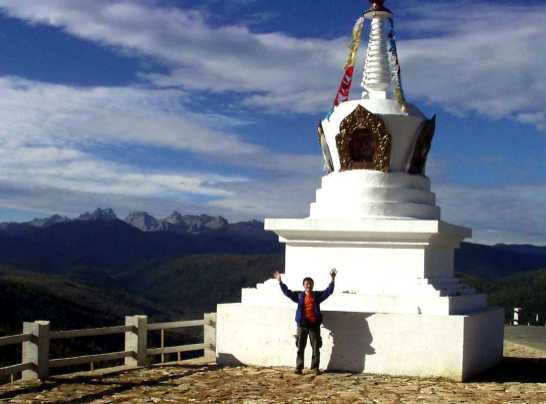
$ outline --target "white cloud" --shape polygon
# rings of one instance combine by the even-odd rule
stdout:
[[[122,216],[133,210],[145,210],[158,216],[163,216],[175,209],[188,213],[202,213],[221,214],[233,220],[237,220],[287,214],[306,215],[308,207],[307,199],[311,197],[319,178],[321,160],[313,157],[274,156],[272,161],[279,165],[265,177],[259,179],[194,172],[151,171],[100,160],[90,155],[76,150],[51,147],[17,147],[12,149],[0,147],[0,207],[39,212],[46,214],[55,213],[74,215],[99,206],[113,207]],[[291,175],[286,174],[287,168],[297,166],[299,171]]]
[[[245,141],[235,133],[242,122],[224,116],[193,112],[186,98],[196,90],[240,93],[241,106],[276,112],[315,113],[327,109],[336,89],[347,46],[348,37],[333,39],[297,38],[283,32],[257,33],[242,25],[211,26],[200,11],[159,7],[155,1],[63,0],[0,0],[0,8],[10,15],[35,24],[45,24],[61,28],[71,35],[155,60],[169,69],[167,74],[140,73],[162,89],[126,88],[82,88],[33,82],[11,77],[0,78],[0,143],[8,150],[23,150],[17,162],[8,158],[4,171],[35,176],[32,188],[20,189],[3,176],[4,186],[20,199],[9,200],[10,204],[35,202],[35,208],[50,206],[59,189],[66,190],[65,207],[85,206],[88,200],[110,201],[114,206],[156,207],[160,210],[178,203],[193,211],[227,212],[229,217],[305,216],[319,175],[320,157],[274,154],[262,147]],[[432,2],[423,8],[420,2],[413,1],[402,4],[397,15],[405,14],[411,17],[398,21],[403,29],[399,39],[403,76],[409,98],[422,98],[460,115],[471,111],[492,118],[509,118],[542,129],[546,128],[546,41],[546,6],[505,5],[491,2]],[[546,240],[538,218],[546,218],[544,189],[534,186],[477,189],[440,185],[438,194],[447,219],[476,228],[483,240],[506,237],[507,241]],[[211,173],[183,173],[189,181],[180,186],[174,173],[156,173],[100,160],[81,151],[96,143],[149,145],[194,153],[206,159],[260,170],[260,177],[245,178],[245,182]],[[181,196],[189,191],[217,198],[201,207]],[[174,197],[158,199],[153,195],[171,192]],[[85,174],[86,170],[97,170],[97,180]],[[40,177],[39,164],[52,170]],[[132,189],[149,182],[141,191]],[[27,167],[20,172],[15,163]],[[54,175],[57,182],[46,183]]]
[[[538,129],[542,131],[546,131],[546,112],[533,112],[527,113],[524,112],[516,114],[516,120],[522,123],[535,125]]]
[[[47,24],[61,28],[73,35],[120,49],[156,58],[171,70],[166,74],[146,74],[147,78],[159,85],[181,85],[188,90],[235,91],[243,93],[242,102],[246,105],[277,111],[318,112],[327,109],[336,87],[347,46],[347,36],[331,40],[311,38],[296,38],[281,32],[255,33],[242,25],[212,27],[206,22],[202,11],[160,7],[155,2],[146,0],[118,1],[51,0],[46,3],[29,0],[0,0],[0,6],[11,15],[35,23]],[[405,16],[400,22],[406,34],[411,32],[414,38],[407,40],[401,35],[399,46],[405,83],[410,97],[419,97],[427,99],[457,113],[472,111],[493,118],[508,117],[543,128],[546,120],[541,113],[546,101],[546,71],[542,68],[546,63],[546,26],[542,23],[546,15],[546,5],[510,5],[487,2],[439,1],[424,6],[414,1],[402,4],[396,12]]]
[[[0,139],[14,143],[24,143],[58,145],[69,145],[101,142],[134,143],[202,153],[216,154],[227,149],[237,156],[255,153],[259,148],[251,144],[243,142],[228,130],[239,122],[221,116],[191,112],[185,106],[183,93],[172,90],[155,90],[127,87],[75,87],[37,82],[14,77],[0,77]],[[216,129],[221,123],[226,128],[222,131]]]
[[[145,76],[159,85],[182,85],[187,89],[217,91],[231,91],[257,93],[271,96],[270,105],[277,98],[288,98],[288,103],[275,104],[276,109],[291,110],[296,102],[306,102],[295,106],[298,111],[313,112],[326,108],[325,89],[329,98],[333,96],[345,54],[346,40],[297,39],[282,33],[255,34],[243,25],[210,27],[198,11],[156,7],[152,1],[137,0],[112,2],[107,0],[84,1],[80,0],[51,0],[46,3],[29,0],[0,0],[0,6],[11,15],[35,23],[46,24],[62,28],[72,35],[129,51],[156,58],[169,67],[172,71],[167,75],[151,74]],[[315,96],[307,95],[311,90]]]
[[[418,17],[405,27],[413,31],[418,38],[401,42],[400,49],[407,88],[412,95],[424,98],[449,110],[460,113],[475,112],[490,118],[511,118],[543,129],[546,121],[543,111],[546,103],[546,71],[543,67],[546,63],[546,27],[543,22],[546,17],[546,5],[532,6],[515,3],[508,5],[480,2],[439,2],[412,10]]]
[[[491,244],[503,242],[510,243],[532,243],[546,245],[546,229],[544,225],[544,218],[546,218],[546,185],[515,185],[492,187],[473,187],[450,184],[442,184],[434,187],[438,197],[438,203],[442,208],[442,219],[461,225],[470,227],[474,229],[473,241]]]
[[[98,207],[113,208],[120,218],[133,211],[147,211],[159,217],[165,217],[174,210],[178,210],[182,212],[200,214],[204,212],[203,205],[195,202],[190,198],[180,195],[176,198],[167,198],[163,196],[150,195],[150,196],[129,197],[125,195],[82,192],[56,188],[50,186],[29,188],[24,184],[5,183],[0,180],[0,221],[8,221],[12,220],[4,209],[15,210],[22,213],[26,218],[37,217],[43,217],[47,215],[58,214],[75,217],[84,212],[94,210]],[[226,214],[231,218],[232,212],[206,210],[212,214]]]
[[[228,196],[210,201],[208,205],[214,208],[228,209],[246,217],[256,217],[261,219],[265,217],[309,217],[309,205],[315,198],[315,191],[320,185],[322,170],[322,158],[313,156],[301,156],[297,158],[290,156],[275,156],[274,161],[279,165],[279,170],[261,178],[244,182],[224,184],[223,188],[230,192]],[[291,172],[285,172],[285,168],[290,168]]]
[[[189,194],[216,197],[228,196],[229,193],[221,189],[219,185],[232,182],[243,182],[247,180],[242,177],[232,177],[203,173],[159,171],[155,172],[145,171],[125,165],[102,161],[88,154],[72,149],[60,149],[53,147],[18,147],[14,148],[2,147],[0,151],[0,179],[5,185],[10,184],[15,187],[23,185],[28,188],[52,188],[63,189],[68,191],[101,194],[117,194],[129,197],[167,196]]]
[[[192,113],[186,109],[183,94],[174,90],[154,90],[132,87],[73,87],[36,82],[12,77],[1,77],[0,92],[5,96],[0,98],[0,182],[4,188],[0,202],[0,206],[44,211],[60,205],[71,211],[89,209],[88,200],[102,200],[101,206],[111,201],[121,207],[121,200],[125,199],[126,206],[145,206],[147,201],[154,201],[147,209],[154,212],[158,206],[183,206],[195,211],[191,198],[205,197],[201,210],[216,210],[237,218],[265,215],[265,206],[272,206],[261,203],[259,193],[251,192],[260,184],[265,187],[270,179],[279,183],[283,181],[308,183],[308,176],[320,174],[320,156],[272,153],[263,147],[242,141],[238,136],[225,131],[235,130],[245,123],[222,115]],[[218,174],[209,170],[198,172],[185,169],[174,171],[141,167],[138,160],[128,165],[105,160],[90,153],[98,145],[123,149],[138,145],[170,149],[176,153],[188,151],[210,162],[239,166],[250,174],[241,176]],[[248,183],[241,192],[254,200],[254,205],[261,208],[252,210],[244,203],[238,207],[234,201],[240,199],[234,194],[237,183]],[[222,203],[205,205],[211,200],[226,200]],[[275,206],[278,211],[287,205],[281,203]],[[45,203],[47,197],[51,198],[48,209]],[[267,177],[262,180],[256,178],[257,174]],[[32,193],[32,199],[27,196],[25,190]],[[160,197],[164,202],[158,203]]]
[[[49,146],[61,148],[71,148],[79,150],[96,144],[119,145],[139,145],[191,152],[209,161],[257,169],[290,172],[298,165],[298,159],[309,159],[311,156],[272,153],[263,147],[243,140],[236,133],[246,122],[223,115],[192,112],[186,104],[184,94],[176,90],[155,90],[133,87],[76,87],[38,82],[12,77],[0,77],[0,133],[0,145],[14,146]]]

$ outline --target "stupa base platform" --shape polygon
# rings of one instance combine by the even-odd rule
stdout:
[[[325,370],[392,375],[396,376],[443,377],[458,381],[463,381],[492,367],[502,359],[504,330],[504,319],[503,310],[499,308],[488,308],[468,315],[432,315],[371,313],[332,311],[323,311],[324,321],[321,332],[323,343],[321,350],[321,368]],[[218,363],[223,365],[294,366],[296,357],[294,309],[279,307],[255,306],[239,304],[220,304],[217,308],[217,340],[216,353]],[[309,343],[306,352],[306,367],[310,364],[311,350]]]

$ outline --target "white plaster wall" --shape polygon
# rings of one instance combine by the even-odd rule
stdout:
[[[400,284],[398,289],[393,288],[380,290],[376,287],[371,288],[371,292],[352,293],[339,287],[339,282],[336,282],[336,287],[333,294],[321,306],[324,310],[335,311],[387,313],[425,314],[434,315],[467,314],[480,311],[487,307],[486,295],[476,294],[473,290],[465,295],[457,295],[458,291],[448,296],[442,295],[442,291],[436,289],[426,282],[422,284]],[[263,284],[258,284],[256,288],[242,288],[242,303],[247,305],[285,307],[292,307],[293,303],[283,295],[276,280],[271,279]],[[292,290],[297,291],[302,290],[301,279],[289,279],[283,277],[284,281]]]
[[[310,206],[310,217],[315,218],[334,218],[347,217],[351,212],[351,216],[357,218],[390,218],[394,219],[401,218],[413,218],[429,220],[439,219],[441,216],[441,208],[425,204],[415,203],[367,202],[363,202],[342,198],[340,197],[338,201],[330,201],[327,203],[312,203]]]
[[[258,309],[253,306],[238,304],[219,304],[217,308],[217,326],[216,343],[217,363],[222,364],[234,365],[241,364],[253,364],[263,366],[292,366],[295,361],[296,350],[294,337],[295,333],[294,322],[295,308],[262,307]],[[309,366],[310,358],[307,358],[306,366]]]
[[[425,277],[425,253],[424,248],[402,248],[394,246],[384,246],[375,248],[368,246],[325,244],[315,245],[293,245],[289,243],[286,246],[286,253],[285,272],[292,278],[298,278],[302,279],[306,276],[312,276],[315,280],[317,287],[324,287],[328,282],[328,271],[335,266],[342,275],[338,279],[340,289],[355,290],[363,288],[365,283],[379,284],[384,283],[389,284],[395,280],[399,281]],[[450,271],[437,266],[435,270],[442,273]],[[446,262],[437,265],[450,265]]]
[[[425,257],[424,264],[424,277],[431,278],[454,277],[454,249],[440,246],[435,246],[426,248],[424,256]]]
[[[401,219],[396,220],[390,219],[372,219],[352,218],[320,219],[309,218],[305,219],[265,219],[265,229],[277,233],[281,242],[299,242],[303,241],[316,242],[347,242],[372,243],[388,245],[404,244],[409,245],[430,245],[456,248],[462,239],[471,237],[472,233],[470,229],[454,225],[437,220]]]
[[[471,295],[455,296],[451,296],[449,300],[449,313],[458,314],[472,314],[483,310],[488,307],[487,300],[487,295],[483,294],[469,294]]]
[[[503,352],[497,349],[502,343],[503,334],[496,328],[490,330],[490,324],[497,324],[502,316],[502,310],[486,310],[478,314],[465,316],[442,316],[395,314],[356,313],[324,311],[324,324],[322,328],[323,346],[321,350],[321,369],[412,376],[437,376],[460,380],[485,369],[500,361]],[[294,308],[269,307],[238,304],[224,304],[217,307],[217,359],[220,364],[246,364],[264,366],[294,366],[296,358]],[[475,354],[484,344],[497,347],[479,355]],[[310,346],[306,352],[306,367],[310,364]]]
[[[329,282],[328,274],[331,268],[336,268],[342,276],[338,276],[338,287],[343,290],[372,294],[403,294],[402,287],[413,288],[424,279],[430,279],[432,285],[441,284],[448,290],[461,294],[461,288],[456,285],[459,281],[453,278],[454,249],[463,237],[471,233],[466,229],[448,225],[442,222],[413,220],[384,220],[353,222],[306,219],[302,220],[267,220],[266,228],[276,231],[286,245],[285,273],[288,286],[299,289],[303,278],[309,276],[315,278],[316,288],[325,288]]]
[[[405,189],[416,189],[426,191],[430,191],[431,187],[431,183],[429,178],[424,176],[412,175],[405,173],[386,173],[370,170],[352,170],[343,172],[334,172],[322,177],[321,184],[321,188],[335,190],[351,188],[364,191],[369,188],[396,189],[404,188]]]
[[[366,310],[387,313],[460,314],[482,309],[486,306],[485,298],[453,277],[453,251],[463,237],[470,234],[470,230],[437,221],[406,220],[336,221],[308,219],[300,220],[268,220],[265,227],[276,231],[286,244],[286,255],[284,281],[291,289],[300,290],[303,278],[310,276],[315,280],[315,286],[318,290],[326,288],[330,281],[329,270],[334,267],[338,270],[335,295],[328,303],[339,301],[339,305],[331,306],[332,310]],[[251,289],[244,293],[249,302],[259,302],[264,289],[260,286],[255,294]],[[352,297],[337,295],[346,291]],[[274,293],[278,292],[273,285]]]
[[[504,310],[501,308],[492,308],[491,310],[497,315],[492,315],[491,311],[477,314],[473,316],[465,317],[465,345],[463,361],[463,368],[464,380],[478,374],[482,371],[493,366],[498,362],[498,358],[503,356],[504,338]]]
[[[341,192],[345,198],[350,198],[355,204],[376,202],[383,203],[411,203],[435,205],[435,195],[431,192],[427,190],[408,188],[392,188],[370,187],[359,189],[327,189],[321,188],[316,191],[316,200],[317,204],[329,204],[338,202],[339,198]]]
[[[342,172],[334,172],[322,178],[322,186],[316,193],[316,201],[310,205],[310,218],[406,218],[436,220],[440,218],[441,212],[439,207],[435,206],[436,199],[434,194],[430,190],[430,182],[427,178],[400,172],[392,173],[386,173],[369,170],[353,170]]]
[[[408,114],[401,112],[400,107],[396,101],[391,99],[359,99],[345,102],[336,107],[329,119],[322,120],[322,124],[332,157],[335,171],[340,171],[339,156],[335,138],[339,132],[341,122],[360,105],[372,113],[380,115],[384,122],[388,131],[392,135],[391,168],[391,172],[405,172],[417,134],[425,119],[422,113],[415,106],[410,106]]]

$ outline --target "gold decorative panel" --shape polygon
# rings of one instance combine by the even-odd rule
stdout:
[[[340,123],[340,132],[336,137],[336,143],[340,157],[341,171],[360,169],[367,169],[388,172],[390,168],[390,158],[392,139],[386,128],[384,121],[378,116],[373,114],[360,105]]]

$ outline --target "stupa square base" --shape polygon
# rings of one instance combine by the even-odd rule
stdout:
[[[459,381],[463,381],[493,366],[501,360],[503,351],[504,321],[503,309],[491,308],[467,315],[437,315],[393,314],[329,311],[323,311],[324,321],[322,328],[321,368],[325,370],[424,377],[443,377]],[[294,309],[279,307],[253,306],[242,304],[220,304],[217,308],[217,341],[216,352],[218,364],[227,365],[239,364],[262,366],[294,366],[296,357]],[[310,364],[311,351],[309,345],[306,350],[306,367]]]
[[[314,278],[316,290],[324,289],[329,281],[327,274],[333,266],[339,270],[339,276],[336,280],[336,292],[354,292],[363,294],[396,296],[406,294],[421,296],[429,292],[423,285],[425,279],[435,288],[428,288],[432,292],[439,292],[445,288],[445,295],[469,294],[467,292],[439,285],[453,280],[454,249],[458,247],[462,239],[471,235],[470,229],[435,220],[402,219],[398,220],[379,219],[355,220],[303,219],[266,219],[265,229],[274,231],[279,235],[280,241],[286,244],[285,274],[283,277],[288,287],[294,290],[301,287],[301,279],[308,276]]]

